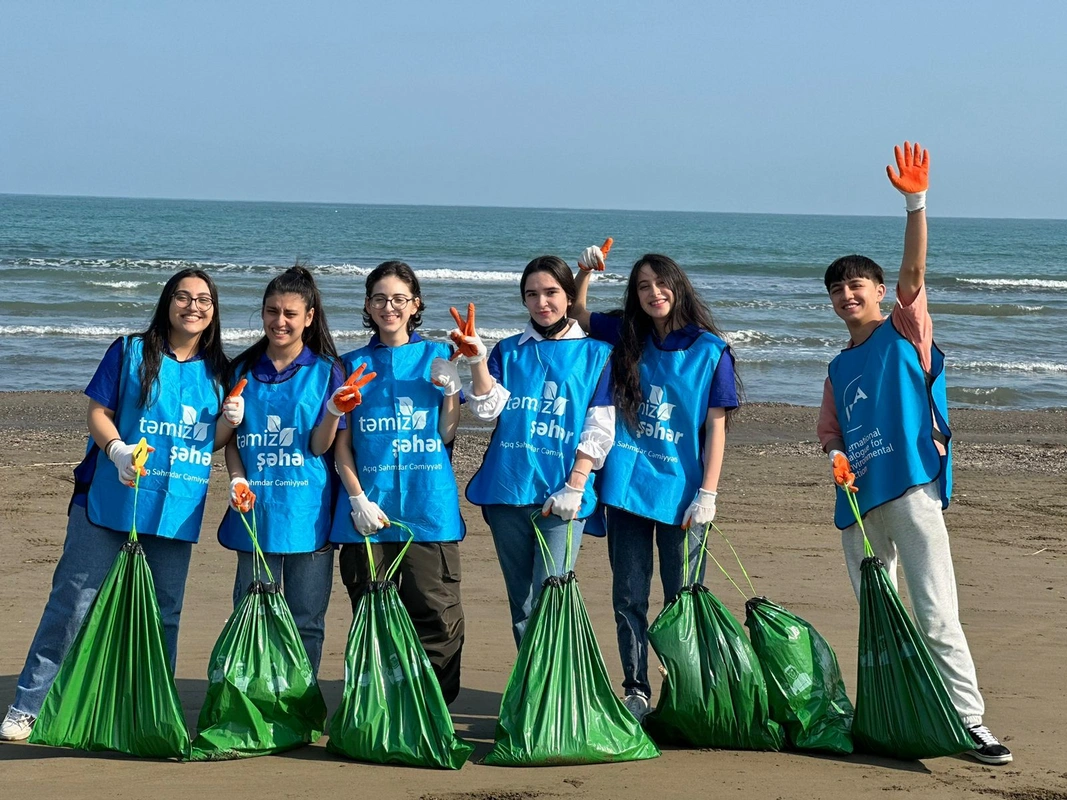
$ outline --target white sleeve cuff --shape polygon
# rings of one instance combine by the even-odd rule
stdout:
[[[592,469],[596,470],[602,468],[606,457],[614,444],[615,436],[615,408],[611,406],[597,406],[588,408],[577,448],[593,460]]]
[[[483,421],[493,421],[502,413],[511,393],[495,379],[493,385],[487,394],[481,396],[474,394],[473,381],[469,381],[464,387],[467,408],[479,419]]]

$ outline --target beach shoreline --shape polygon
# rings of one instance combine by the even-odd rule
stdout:
[[[793,753],[669,750],[653,761],[593,767],[502,769],[471,763],[456,773],[354,764],[327,755],[321,743],[285,756],[209,765],[178,765],[9,744],[0,745],[5,787],[15,794],[49,790],[79,795],[143,796],[147,781],[161,800],[201,793],[303,795],[310,791],[350,791],[354,781],[373,796],[460,800],[548,797],[615,798],[691,795],[696,777],[709,791],[742,792],[736,796],[846,798],[909,790],[934,799],[976,793],[1015,799],[1067,798],[1067,773],[1061,751],[1067,732],[1059,673],[1067,642],[1067,530],[1067,413],[1062,409],[1035,411],[951,409],[956,462],[956,494],[946,516],[953,546],[961,610],[987,706],[986,723],[1017,754],[1014,764],[996,769],[955,757],[907,763],[866,756],[819,759]],[[836,648],[851,697],[855,693],[858,612],[841,556],[840,534],[831,525],[833,489],[815,434],[816,408],[755,403],[741,408],[728,438],[716,520],[732,540],[758,589],[811,621]],[[84,454],[86,398],[77,392],[0,392],[0,652],[0,703],[9,703],[63,543],[72,467]],[[462,503],[469,534],[462,546],[464,603],[467,620],[462,692],[452,709],[458,732],[476,745],[475,762],[485,755],[492,740],[496,714],[514,657],[505,594],[491,538],[477,508]],[[230,611],[234,557],[218,545],[213,531],[224,509],[226,484],[218,453],[200,543],[194,548],[182,624],[176,683],[191,729],[204,697],[207,656]],[[610,600],[610,577],[604,540],[585,537],[576,571],[614,685],[621,679]],[[351,611],[343,587],[335,579],[320,677],[330,712],[338,705],[343,682],[343,653]],[[462,487],[480,463],[490,430],[464,412],[453,460]],[[744,601],[715,569],[705,582],[742,620]],[[663,603],[656,580],[652,615]]]

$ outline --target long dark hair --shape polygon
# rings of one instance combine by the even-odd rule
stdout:
[[[197,278],[203,280],[208,287],[212,301],[212,317],[208,326],[200,336],[198,347],[221,400],[222,394],[222,382],[227,372],[229,362],[222,348],[220,313],[217,288],[211,277],[200,269],[183,269],[172,276],[164,286],[147,329],[138,335],[143,341],[143,355],[139,371],[140,381],[139,405],[143,408],[150,404],[154,387],[158,381],[165,346],[169,344],[170,322],[170,305],[179,284],[184,278]]]
[[[275,295],[296,294],[303,300],[307,311],[315,310],[311,323],[302,332],[302,341],[311,351],[336,363],[340,361],[327,321],[319,290],[312,274],[302,263],[299,262],[269,282],[264,292],[261,304],[261,314],[265,307],[267,300]],[[269,339],[264,335],[234,359],[227,383],[232,384],[238,375],[254,366],[268,349]]]
[[[620,339],[614,348],[612,357],[613,397],[616,407],[632,430],[637,427],[639,407],[643,401],[639,367],[646,339],[655,331],[653,320],[641,307],[637,288],[639,271],[646,265],[667,284],[673,295],[673,300],[667,320],[667,327],[670,332],[692,324],[725,340],[725,336],[715,323],[709,310],[697,293],[685,273],[674,260],[662,254],[644,254],[634,265],[630,274],[624,298]],[[743,386],[735,369],[735,381],[739,399],[743,393]],[[726,410],[727,425],[733,417],[733,410]]]
[[[414,299],[418,301],[416,309],[407,322],[407,331],[409,335],[421,325],[425,304],[422,298],[420,283],[414,271],[407,263],[397,260],[390,260],[379,265],[367,276],[365,284],[367,302],[369,302],[375,284],[384,278],[392,276],[397,278],[407,285]],[[365,304],[362,312],[363,326],[372,329],[376,335],[380,332],[378,326],[373,320]]]

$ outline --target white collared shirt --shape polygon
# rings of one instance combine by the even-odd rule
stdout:
[[[592,459],[592,469],[600,469],[615,440],[615,409],[613,405],[605,406],[591,406],[587,410],[577,448]],[[502,412],[512,393],[495,379],[487,395],[479,396],[474,393],[473,382],[469,382],[464,388],[468,408],[479,420],[490,421],[496,419]],[[559,340],[570,340],[588,338],[576,320],[569,319],[569,326]],[[519,346],[531,340],[537,342],[544,341],[544,337],[534,329],[532,322],[528,322],[518,341]]]

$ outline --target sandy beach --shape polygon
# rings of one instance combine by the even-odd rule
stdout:
[[[1062,686],[1063,660],[1067,653],[1067,414],[1061,410],[1024,412],[956,410],[952,416],[956,447],[956,495],[946,517],[952,536],[961,610],[987,706],[986,723],[1016,754],[1007,767],[987,767],[961,757],[905,762],[859,755],[843,758],[780,753],[667,749],[653,761],[590,767],[503,769],[478,764],[490,746],[500,699],[514,656],[504,587],[487,527],[476,509],[463,503],[469,532],[462,547],[464,602],[467,620],[462,692],[451,709],[458,732],[477,746],[473,760],[458,773],[357,764],[333,757],[319,744],[283,755],[237,762],[202,764],[156,763],[107,754],[84,754],[20,744],[0,744],[0,773],[4,796],[102,796],[155,798],[342,795],[440,800],[523,800],[527,798],[628,798],[710,796],[777,798],[843,798],[908,793],[920,798],[999,797],[1014,800],[1067,798],[1067,704]],[[717,521],[734,543],[759,592],[809,619],[836,648],[850,694],[854,696],[858,612],[841,555],[840,536],[831,523],[833,496],[826,460],[815,442],[815,408],[753,404],[743,409],[728,440]],[[0,703],[8,704],[49,590],[51,575],[63,544],[72,468],[84,452],[86,398],[74,392],[0,393]],[[201,543],[194,549],[182,625],[176,681],[191,730],[205,695],[207,656],[229,612],[235,557],[217,544],[214,531],[226,502],[223,469],[215,469]],[[620,681],[605,541],[585,536],[576,570],[613,681]],[[337,579],[330,609],[320,677],[329,710],[336,708],[342,691],[344,646],[351,613],[346,594]],[[489,434],[465,415],[454,459],[461,486],[477,466]],[[708,572],[707,585],[743,620],[743,599],[714,568]],[[654,586],[654,608],[663,602]]]

